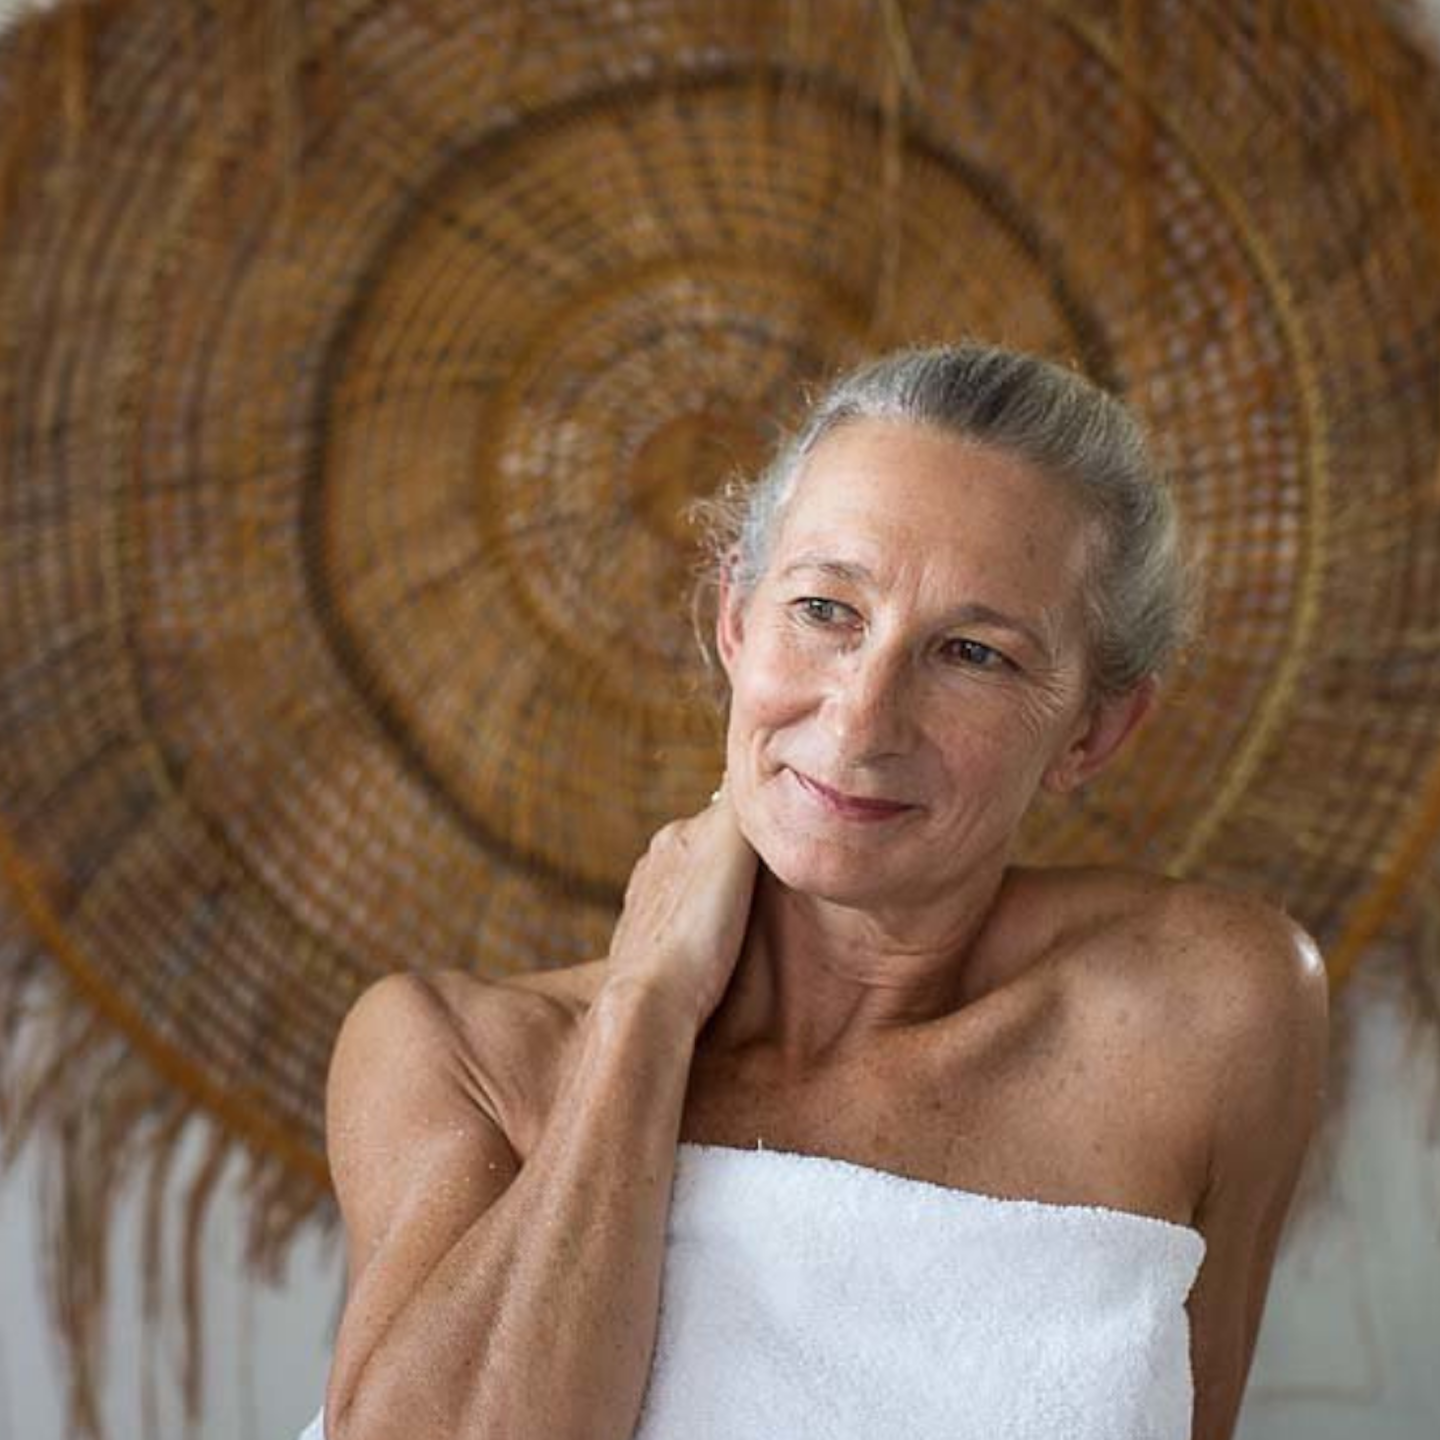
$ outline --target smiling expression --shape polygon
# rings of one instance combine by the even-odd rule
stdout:
[[[772,872],[791,887],[845,904],[923,904],[943,896],[973,867],[1003,863],[1023,814],[1041,785],[1068,789],[1084,767],[1089,726],[1081,597],[1090,530],[1076,504],[1057,483],[1013,456],[928,427],[865,419],[832,431],[811,451],[782,515],[765,571],[748,596],[723,595],[717,641],[731,687],[726,780],[743,829]]]

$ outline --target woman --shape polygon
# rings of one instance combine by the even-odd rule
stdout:
[[[1019,823],[1039,791],[1070,792],[1103,769],[1143,719],[1183,630],[1184,582],[1170,505],[1122,408],[1074,374],[1032,358],[970,346],[893,355],[838,381],[750,495],[720,565],[716,644],[730,689],[726,781],[707,811],[662,829],[634,871],[606,960],[490,985],[460,974],[389,977],[364,994],[341,1029],[327,1092],[330,1162],[347,1229],[351,1285],[325,1399],[327,1440],[412,1436],[607,1440],[810,1434],[1231,1436],[1274,1255],[1323,1084],[1327,984],[1315,947],[1287,918],[1254,900],[1132,872],[1022,868],[1011,861]],[[708,1196],[761,1205],[721,1240],[700,1224]],[[791,1236],[777,1268],[745,1257],[772,1224]],[[929,1256],[903,1288],[877,1267]]]

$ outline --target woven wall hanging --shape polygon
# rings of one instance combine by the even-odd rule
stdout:
[[[629,867],[654,827],[704,802],[720,753],[687,622],[694,550],[683,506],[761,458],[807,383],[878,348],[970,334],[1071,359],[1130,399],[1153,426],[1208,572],[1207,634],[1142,743],[1089,796],[1032,831],[1032,859],[1129,862],[1267,892],[1321,936],[1337,981],[1383,928],[1415,926],[1401,899],[1430,856],[1440,817],[1440,197],[1435,69],[1395,5],[1233,0],[552,0],[102,0],[35,15],[0,40],[0,846],[6,909],[0,961],[0,1121],[10,1153],[35,1134],[67,1199],[47,1217],[59,1326],[75,1354],[74,1427],[99,1426],[94,1374],[109,1208],[128,1182],[145,1181],[153,1222],[186,1121],[208,1120],[209,1158],[191,1192],[184,1248],[189,1404],[199,1404],[199,1224],[229,1155],[245,1156],[256,1273],[274,1274],[302,1224],[333,1226],[321,1128],[324,1067],[341,1016],[364,985],[396,967],[462,967],[493,976],[602,954]],[[152,1222],[146,1275],[161,1275],[164,1248]]]

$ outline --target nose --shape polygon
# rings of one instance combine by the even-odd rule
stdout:
[[[900,756],[912,748],[914,728],[908,656],[899,648],[876,646],[852,650],[837,671],[826,699],[824,718],[839,751],[851,765]]]

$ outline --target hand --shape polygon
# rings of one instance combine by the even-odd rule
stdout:
[[[630,875],[623,910],[612,937],[606,983],[635,981],[674,994],[687,1012],[693,1007],[697,1035],[718,1005],[732,975],[746,931],[757,868],[757,856],[741,832],[723,785],[707,809],[694,816],[669,823],[657,832]]]

